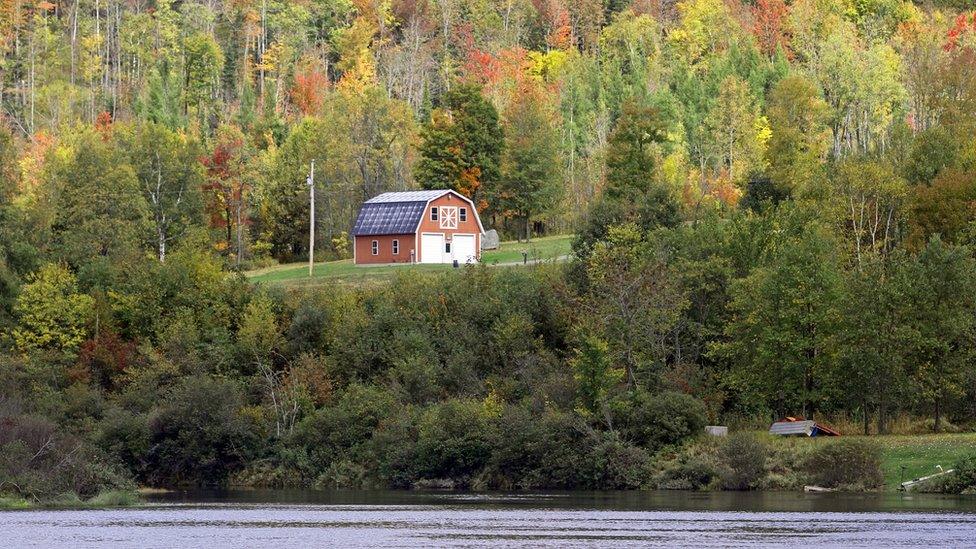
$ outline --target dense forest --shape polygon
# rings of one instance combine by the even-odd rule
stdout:
[[[300,0],[0,0],[0,492],[41,499],[69,491],[86,497],[106,487],[220,484],[333,487],[609,488],[722,486],[746,488],[721,460],[748,454],[748,440],[707,450],[699,438],[705,423],[756,425],[788,415],[839,421],[866,433],[957,430],[976,424],[976,13],[969,0]],[[308,257],[308,164],[316,160],[316,247],[330,259],[349,257],[349,229],[362,201],[386,190],[453,188],[475,200],[486,226],[513,240],[560,232],[576,234],[570,261],[519,268],[473,266],[439,274],[402,273],[388,283],[294,287],[250,284],[246,270]]]

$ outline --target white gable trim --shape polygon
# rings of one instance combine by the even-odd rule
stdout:
[[[480,219],[480,215],[472,200],[457,192],[449,189],[442,194],[427,201],[423,213],[420,217],[414,230],[414,234],[418,233],[421,225],[428,213],[431,202],[449,194],[454,195],[471,206],[471,214],[474,215],[481,235],[484,234],[485,230]]]

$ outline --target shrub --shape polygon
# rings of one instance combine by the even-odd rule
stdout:
[[[811,452],[804,461],[803,468],[810,481],[820,486],[831,488],[854,489],[867,489],[880,487],[883,483],[880,448],[875,444],[867,441],[852,439],[843,439],[825,443]]]
[[[299,304],[292,317],[287,332],[288,350],[294,356],[304,353],[320,352],[325,346],[325,339],[328,310],[320,304],[311,299],[306,299]]]
[[[702,432],[706,422],[706,409],[704,403],[690,395],[667,391],[655,394],[642,390],[635,390],[622,398],[615,400],[611,405],[614,425],[618,427],[625,438],[634,444],[654,450],[667,445],[676,444],[691,436]]]
[[[414,459],[419,477],[429,479],[447,478],[457,480],[464,484],[473,476],[486,466],[491,454],[489,424],[482,403],[474,400],[453,400],[433,405],[422,414],[418,427],[418,437]]]
[[[767,449],[766,474],[761,488],[771,490],[802,490],[808,479],[804,469],[804,465],[809,455],[815,448],[809,439],[779,437],[766,441]]]
[[[719,469],[710,455],[694,455],[682,458],[666,464],[663,470],[655,477],[654,484],[656,488],[667,490],[698,490],[705,489],[713,485],[719,475]]]
[[[596,489],[634,489],[639,488],[648,481],[651,475],[649,467],[649,457],[644,449],[629,444],[622,440],[615,433],[603,433],[601,438],[589,453],[587,457],[587,464],[590,469],[587,488]]]
[[[577,416],[550,408],[540,414],[527,405],[506,406],[496,421],[497,428],[493,429],[492,455],[485,487],[497,489],[568,489],[592,487],[592,479],[585,477],[584,472],[589,470],[587,454],[594,442],[578,429]]]
[[[751,433],[733,433],[724,440],[718,451],[718,457],[722,465],[721,472],[722,488],[728,490],[748,490],[758,488],[766,473],[767,448],[758,437]]]
[[[389,373],[392,385],[399,387],[410,403],[423,404],[432,401],[438,396],[439,388],[437,382],[438,371],[436,362],[422,356],[414,356],[410,355],[396,360],[393,368]]]
[[[333,461],[367,451],[363,445],[371,439],[383,422],[398,412],[397,402],[391,393],[381,388],[354,384],[349,386],[335,404],[320,409],[296,425],[294,432],[286,441],[288,447],[302,454],[299,465],[310,478],[314,478],[330,467]]]
[[[103,489],[130,488],[131,484],[128,479],[104,463],[101,455],[79,438],[63,432],[47,419],[24,415],[0,417],[0,493],[12,493],[35,502],[49,502],[68,494],[74,499],[91,496]]]
[[[965,456],[953,465],[953,473],[934,479],[926,488],[930,491],[952,494],[956,494],[969,493],[976,490],[976,453]]]
[[[145,461],[150,445],[149,440],[150,436],[148,424],[144,415],[136,415],[118,408],[112,408],[107,411],[100,425],[97,434],[97,444],[109,455],[113,456],[135,476],[141,476],[145,471]]]
[[[338,460],[332,462],[328,468],[315,480],[314,487],[320,489],[372,488],[368,480],[369,476],[367,471],[364,466],[347,460]]]
[[[280,459],[278,460],[258,460],[250,462],[242,469],[230,475],[228,482],[228,486],[254,488],[278,488],[305,487],[310,484],[309,480],[296,468],[290,462],[287,466],[278,462],[287,460]]]
[[[242,414],[242,399],[237,385],[231,381],[207,377],[188,377],[173,389],[149,418],[150,449],[147,455],[147,480],[151,485],[182,484],[218,485],[225,483],[229,474],[243,466],[252,454],[257,443],[255,430]]]

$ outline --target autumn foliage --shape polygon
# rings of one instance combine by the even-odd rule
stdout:
[[[788,21],[789,12],[784,0],[757,0],[752,10],[754,18],[753,33],[761,50],[768,56],[773,56],[780,50],[789,57],[791,57]]]
[[[321,108],[324,97],[328,89],[328,82],[326,77],[322,72],[312,69],[306,71],[295,76],[295,81],[290,91],[291,102],[298,108],[302,115],[308,116],[318,114]]]
[[[976,47],[976,11],[969,13],[961,13],[955,18],[953,26],[948,31],[944,48],[947,51],[951,51],[961,47]]]

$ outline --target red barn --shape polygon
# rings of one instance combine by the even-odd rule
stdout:
[[[429,190],[384,193],[365,202],[360,210],[352,232],[355,264],[426,263],[473,263],[480,259],[481,236],[484,231],[478,213],[471,200],[452,190]]]

